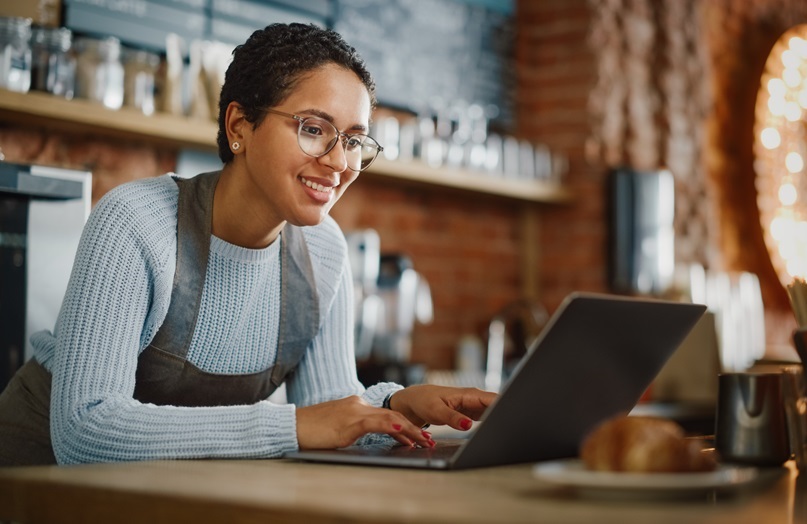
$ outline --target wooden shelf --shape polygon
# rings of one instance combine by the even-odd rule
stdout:
[[[98,104],[79,99],[69,100],[39,92],[19,93],[0,89],[0,122],[12,122],[28,125],[41,125],[48,128],[79,132],[89,132],[145,141],[168,147],[183,147],[212,151],[216,150],[217,125],[211,121],[161,114],[147,116],[133,109],[110,110]],[[514,180],[465,170],[430,167],[420,161],[404,162],[395,162],[379,158],[365,176],[382,177],[405,183],[413,183],[423,186],[447,188],[535,203],[561,203],[570,201],[572,197],[568,190],[555,184]]]
[[[126,108],[111,110],[98,104],[82,99],[68,100],[45,93],[31,92],[24,94],[0,89],[0,121],[11,121],[33,125],[43,125],[50,128],[66,129],[78,132],[93,132],[149,141],[172,147],[188,147],[214,151],[217,128],[215,122],[163,114],[147,116],[134,109]]]
[[[419,161],[399,162],[379,158],[368,170],[367,174],[371,176],[384,177],[418,184],[462,190],[529,202],[544,203],[564,203],[572,200],[572,194],[566,189],[556,184],[517,180],[466,170],[446,168],[433,168]]]

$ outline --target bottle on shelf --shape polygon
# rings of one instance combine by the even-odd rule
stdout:
[[[31,18],[9,17],[0,17],[0,87],[13,91],[24,93],[29,92],[31,80],[31,51],[30,47],[31,25]]]

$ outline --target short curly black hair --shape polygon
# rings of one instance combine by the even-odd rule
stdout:
[[[334,63],[354,72],[367,88],[371,101],[371,107],[375,107],[375,84],[363,60],[354,48],[347,44],[338,33],[309,24],[292,23],[288,24],[272,24],[253,33],[244,44],[237,46],[233,52],[233,59],[227,70],[219,101],[218,133],[217,140],[220,159],[226,164],[232,160],[234,156],[229,146],[225,128],[225,118],[228,105],[234,101],[243,107],[246,120],[256,127],[261,123],[266,114],[264,109],[276,106],[283,102],[304,74],[323,65]]]

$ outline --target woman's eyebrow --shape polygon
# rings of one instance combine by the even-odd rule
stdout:
[[[306,114],[318,117],[323,119],[335,125],[333,116],[326,112],[315,108],[300,110],[299,114]],[[360,124],[354,124],[347,129],[352,131],[365,132],[367,131],[367,126]]]

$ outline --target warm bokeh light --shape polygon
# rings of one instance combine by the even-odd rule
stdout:
[[[768,91],[771,97],[784,99],[788,89],[784,82],[781,78],[773,78],[768,81]]]
[[[760,135],[761,142],[765,148],[769,149],[773,149],[778,147],[781,143],[781,139],[778,130],[771,127],[763,129]]]
[[[785,165],[787,169],[791,173],[798,173],[802,171],[804,167],[804,162],[802,157],[799,153],[795,152],[791,152],[786,155],[785,160]]]
[[[768,108],[771,114],[775,116],[780,116],[784,115],[785,111],[785,102],[784,98],[776,97],[770,97],[768,104]]]
[[[779,189],[779,199],[782,205],[787,206],[791,206],[795,204],[797,200],[798,193],[795,187],[792,183],[783,183]]]
[[[784,115],[787,120],[791,122],[795,122],[801,119],[802,113],[800,106],[795,101],[790,101],[785,103],[784,111]]]
[[[787,232],[788,224],[786,219],[782,217],[777,217],[772,220],[770,227],[770,232],[773,238],[778,242],[782,240],[787,237]]]
[[[795,51],[799,57],[803,59],[807,59],[807,40],[796,36],[791,38],[788,42],[789,48]]]
[[[789,49],[782,52],[781,56],[782,62],[786,69],[798,69],[801,59],[795,51]]]
[[[787,86],[791,88],[795,88],[799,87],[801,83],[802,77],[798,69],[794,68],[786,68],[782,73],[782,78],[784,82]]]
[[[756,171],[760,219],[771,260],[783,284],[790,284],[795,276],[807,277],[807,185],[804,156],[807,152],[807,23],[790,29],[775,44],[768,58],[757,100],[754,167]]]

